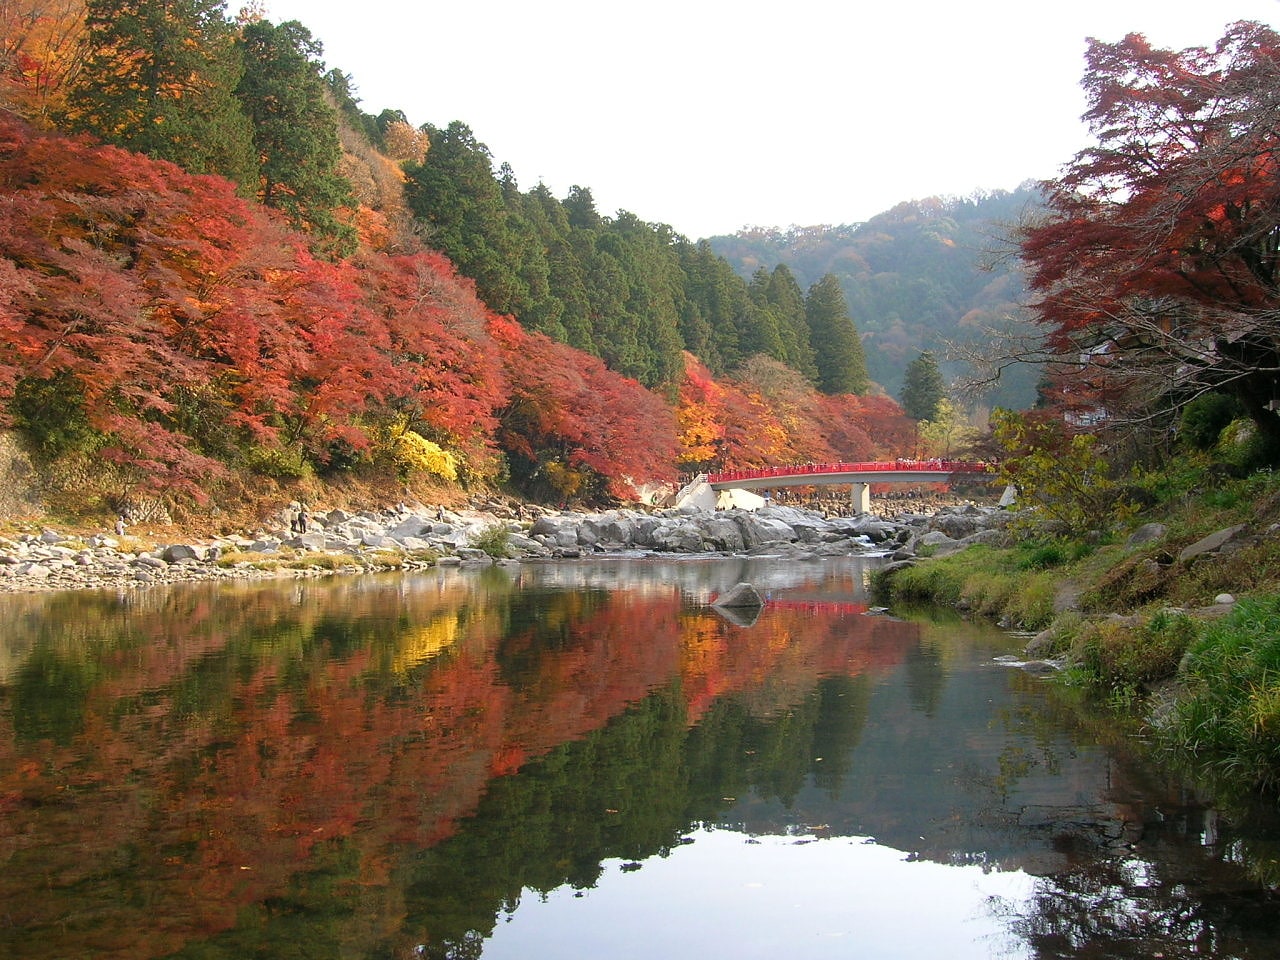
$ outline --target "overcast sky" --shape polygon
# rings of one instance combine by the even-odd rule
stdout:
[[[464,121],[499,163],[510,163],[523,190],[543,182],[560,198],[575,184],[590,188],[602,215],[623,209],[696,239],[749,227],[859,222],[904,200],[1013,188],[1026,179],[1049,178],[1090,140],[1078,119],[1085,107],[1080,85],[1086,36],[1112,42],[1138,31],[1159,47],[1211,46],[1236,19],[1280,25],[1280,0],[1074,0],[1069,4],[1034,0],[786,0],[648,0],[639,4],[578,0],[455,0],[446,4],[383,0],[265,0],[271,21],[299,20],[323,43],[326,65],[351,75],[363,110],[402,109],[414,125]]]

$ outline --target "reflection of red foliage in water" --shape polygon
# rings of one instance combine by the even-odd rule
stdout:
[[[775,707],[801,699],[825,674],[881,671],[899,661],[916,628],[890,620],[772,604],[752,628],[736,627],[707,610],[685,608],[678,592],[616,593],[581,610],[567,594],[552,646],[545,643],[546,624],[500,638],[497,617],[472,612],[464,622],[457,612],[461,595],[354,587],[320,603],[323,591],[290,602],[268,592],[192,596],[182,637],[172,633],[172,611],[127,611],[131,642],[66,650],[68,657],[95,658],[80,735],[69,745],[19,743],[14,729],[0,731],[0,855],[8,862],[37,856],[52,887],[92,901],[89,906],[21,895],[22,869],[0,878],[0,897],[14,905],[13,928],[42,929],[45,957],[64,956],[77,932],[45,933],[56,918],[45,910],[88,910],[100,938],[117,956],[150,957],[171,953],[190,940],[235,926],[244,908],[287,889],[291,877],[313,865],[318,848],[335,837],[349,839],[360,852],[359,897],[388,884],[400,851],[440,841],[476,808],[489,780],[603,726],[652,690],[678,681],[693,725],[719,696],[756,688],[767,679]],[[332,657],[316,640],[335,601],[353,622],[368,614],[387,626]],[[146,907],[119,904],[99,878],[128,848],[135,882],[147,888]],[[521,654],[536,667],[514,679],[503,674],[502,657]],[[402,624],[437,625],[450,642],[432,644]],[[255,647],[245,637],[282,637]]]

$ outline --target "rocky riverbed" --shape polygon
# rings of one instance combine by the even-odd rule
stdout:
[[[306,532],[290,532],[290,521],[297,511],[282,510],[277,523],[251,533],[193,542],[158,542],[135,535],[75,534],[45,527],[40,533],[0,539],[0,591],[57,590],[234,578],[294,577],[448,565],[476,565],[607,556],[738,555],[784,555],[799,559],[857,554],[888,554],[894,562],[908,562],[923,548],[933,555],[1001,538],[1005,515],[994,507],[967,504],[945,507],[932,514],[900,513],[890,520],[873,514],[834,516],[791,506],[773,506],[754,511],[614,510],[598,513],[540,511],[532,520],[485,509],[455,511],[407,506],[354,512],[339,509],[309,514]]]

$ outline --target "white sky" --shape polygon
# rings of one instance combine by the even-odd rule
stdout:
[[[365,112],[401,108],[414,125],[464,121],[493,154],[495,168],[508,161],[525,191],[543,181],[561,199],[575,183],[590,188],[602,215],[623,209],[696,239],[752,226],[861,222],[903,200],[1013,188],[1026,179],[1052,177],[1090,139],[1078,119],[1085,107],[1080,85],[1086,36],[1113,42],[1134,31],[1163,47],[1211,46],[1238,19],[1280,24],[1280,0],[901,0],[659,0],[630,4],[573,0],[417,0],[265,0],[269,20],[300,20],[324,46],[326,64],[350,74]]]

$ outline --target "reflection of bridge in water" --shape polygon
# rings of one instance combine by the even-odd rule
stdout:
[[[770,599],[766,601],[766,606],[773,609],[796,610],[818,613],[838,614],[851,616],[865,614],[870,609],[868,604],[864,602],[843,601],[815,598],[811,599],[794,598],[790,599]]]
[[[760,497],[746,498],[734,495],[736,491],[770,490],[789,486],[817,486],[850,484],[853,507],[862,513],[870,510],[870,483],[903,484],[941,482],[948,483],[958,479],[981,480],[989,474],[988,465],[983,462],[931,459],[792,465],[704,474],[696,478],[677,495],[676,505],[690,504],[710,508],[722,506],[738,506],[753,509],[767,502]]]

